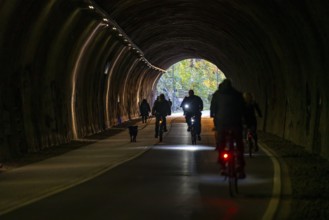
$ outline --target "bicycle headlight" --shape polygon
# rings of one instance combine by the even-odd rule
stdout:
[[[188,109],[189,107],[188,103],[187,105],[186,103],[184,106],[185,109]]]

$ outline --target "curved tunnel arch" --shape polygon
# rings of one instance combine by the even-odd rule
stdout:
[[[252,91],[255,95],[266,115],[260,122],[262,130],[281,136],[323,156],[329,158],[329,137],[322,135],[328,132],[329,110],[327,85],[329,81],[327,65],[329,45],[326,39],[329,34],[327,9],[329,3],[321,0],[316,2],[306,1],[296,4],[292,1],[250,2],[238,0],[204,1],[172,0],[155,1],[103,0],[87,1],[59,0],[45,1],[35,0],[27,2],[4,0],[0,1],[0,57],[1,71],[0,80],[1,86],[0,107],[3,118],[0,122],[2,133],[0,148],[0,158],[6,159],[19,156],[27,151],[35,151],[102,131],[116,124],[119,116],[123,120],[138,116],[138,101],[145,98],[152,102],[155,86],[164,69],[181,60],[196,57],[208,60],[218,66],[234,83],[238,89]],[[109,73],[104,73],[107,64],[110,64]],[[299,94],[308,94],[306,98]],[[83,50],[83,56],[78,55]]]

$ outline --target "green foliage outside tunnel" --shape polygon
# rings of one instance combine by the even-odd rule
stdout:
[[[195,94],[201,97],[204,103],[204,110],[209,109],[211,97],[217,88],[218,84],[225,78],[224,74],[217,67],[217,66],[205,60],[199,59],[186,59],[171,66],[167,71],[160,79],[157,86],[157,91],[158,95],[162,93],[169,99],[173,102],[173,111],[177,111],[181,110],[179,107],[181,102],[185,96],[187,96],[190,89],[194,90]]]

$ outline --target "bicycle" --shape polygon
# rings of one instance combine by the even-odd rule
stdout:
[[[191,129],[190,131],[191,135],[192,145],[195,145],[196,143],[197,136],[196,129],[196,123],[195,116],[192,116],[191,119]]]
[[[246,139],[248,147],[249,152],[249,156],[251,159],[252,155],[252,152],[254,148],[255,144],[254,137],[253,138],[253,133],[250,128],[249,130],[248,128],[246,135]]]
[[[230,129],[225,137],[225,146],[224,150],[222,154],[222,158],[224,162],[227,172],[225,175],[225,179],[229,178],[228,179],[229,185],[229,192],[231,197],[233,197],[238,194],[238,170],[239,164],[238,155],[239,153],[237,148],[237,144],[232,135],[232,131]]]
[[[163,116],[157,116],[159,117],[159,121],[158,132],[159,142],[162,142],[163,138],[164,127],[163,120]]]

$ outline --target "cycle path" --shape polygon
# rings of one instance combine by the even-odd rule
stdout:
[[[128,129],[122,129],[122,132],[108,138],[101,140],[87,140],[89,141],[98,141],[91,144],[69,152],[62,155],[57,156],[38,162],[0,173],[0,215],[11,211],[39,200],[89,180],[119,165],[135,158],[139,156],[149,149],[159,141],[154,138],[154,119],[150,119],[147,125],[140,122],[135,125],[139,125],[139,132],[136,143],[131,143],[129,138]]]

